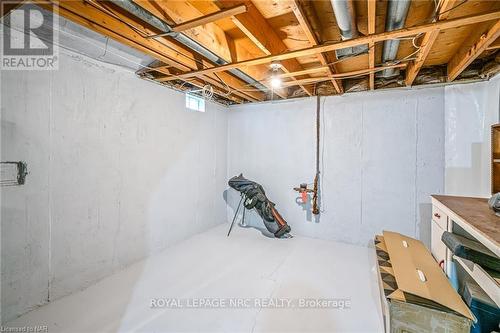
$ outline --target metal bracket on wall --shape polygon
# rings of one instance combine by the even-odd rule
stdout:
[[[27,166],[26,162],[22,161],[2,161],[0,164],[0,184],[3,188],[3,186],[11,186],[24,185],[25,183],[26,177],[28,173]]]

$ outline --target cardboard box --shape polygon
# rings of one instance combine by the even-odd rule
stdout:
[[[386,332],[419,332],[460,332],[469,333],[473,317],[472,313],[449,282],[446,276],[425,246],[420,241],[392,232],[384,231],[382,236],[376,236],[375,240],[382,302]]]

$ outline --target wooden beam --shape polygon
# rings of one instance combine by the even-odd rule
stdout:
[[[224,98],[227,98],[227,90],[219,87],[216,85],[212,84],[213,90],[215,94]],[[194,81],[190,81],[189,83],[194,86],[201,89],[207,84],[206,80],[204,80],[196,78]],[[156,69],[155,70],[161,73],[171,75],[170,71],[166,68],[165,67],[167,66],[158,66],[154,68]],[[246,101],[245,100],[240,98],[235,99],[237,100],[232,100],[239,104],[240,104]],[[152,79],[148,78],[150,77],[141,77],[141,78],[158,82],[162,83],[159,81],[156,78]]]
[[[231,17],[235,15],[244,13],[248,10],[245,5],[240,5],[233,7],[221,10],[221,11],[210,14],[194,19],[184,22],[175,26],[172,30],[176,32],[180,32],[213,22],[219,20],[226,18]]]
[[[328,66],[319,66],[321,67],[316,67],[299,71],[297,72],[293,72],[285,73],[277,75],[277,77],[281,78],[285,78],[310,74],[321,72],[330,72],[330,67]]]
[[[368,8],[367,12],[368,22],[368,34],[371,35],[375,34],[376,30],[376,0],[367,0]],[[368,53],[369,67],[370,69],[375,67],[375,43],[372,42],[368,44],[369,48]],[[375,86],[374,83],[375,77],[374,72],[370,72],[369,77],[369,89],[373,91]]]
[[[282,82],[281,86],[288,87],[298,85],[305,85],[318,83],[331,80],[331,76],[325,76],[323,77],[312,77],[301,79],[300,79],[293,81]]]
[[[487,47],[486,50],[494,50],[500,48],[500,38],[498,39]]]
[[[327,75],[327,77],[337,79],[341,79],[349,76],[358,75],[368,74],[373,73],[387,69],[394,68],[403,68],[407,66],[407,63],[401,63],[399,64],[389,65],[352,71],[341,73],[336,73]],[[320,73],[328,73],[330,68],[327,66],[320,66],[296,72],[284,73],[276,75],[277,78],[287,78],[299,76],[307,74]],[[178,78],[167,71],[168,66],[161,66],[153,68],[155,70],[160,71],[168,75],[157,79],[157,81],[162,82],[177,80]],[[306,79],[314,79],[319,77],[312,77]],[[293,83],[295,81],[289,81],[289,83]],[[152,69],[150,69],[145,71],[151,71]]]
[[[155,71],[167,70],[173,66],[168,65],[164,65],[154,66],[149,65],[148,67],[143,68],[136,72],[138,74]]]
[[[228,47],[231,58],[231,61],[229,62],[236,62],[238,61],[237,50],[235,42],[232,38],[228,38]]]
[[[238,47],[233,39],[215,22],[205,24],[203,27],[195,27],[184,32],[188,36],[213,52],[220,57],[229,62],[237,62]],[[215,9],[218,13],[221,9],[213,4],[210,12],[204,12],[205,8],[199,2],[177,1],[139,1],[138,4],[158,17],[165,17],[166,14],[170,20],[182,24],[187,20],[199,18],[201,16],[213,14]],[[261,81],[268,76],[268,69],[263,69],[254,67],[241,70],[257,81]],[[284,89],[275,89],[273,94],[286,99],[287,94]],[[261,83],[270,90],[272,89],[268,82],[264,81]],[[241,3],[237,5],[224,8],[222,10],[235,8],[236,7],[241,7]]]
[[[173,22],[180,25],[186,22],[204,15],[189,3],[185,1],[146,1],[143,0],[135,2],[140,6],[157,17],[162,19],[167,22]],[[183,34],[187,36],[206,48],[211,50],[215,54],[226,61],[230,61],[231,57],[227,41],[228,37],[224,31],[216,24],[212,22],[207,23],[203,26],[196,26],[184,31]],[[151,34],[152,37],[158,34]]]
[[[448,81],[452,81],[459,76],[462,71],[478,57],[481,53],[485,51],[487,47],[495,41],[500,35],[500,20],[498,20],[487,32],[481,35],[479,39],[472,47],[462,48],[457,52],[449,62],[447,67],[448,77]]]
[[[336,43],[324,44],[308,48],[286,52],[281,54],[271,55],[215,67],[183,74],[182,77],[191,77],[196,75],[224,71],[231,69],[267,63],[277,60],[281,61],[299,57],[308,56],[314,54],[333,51],[344,48],[366,44],[380,42],[390,39],[413,36],[438,29],[442,30],[455,28],[476,23],[500,19],[500,11],[491,12],[473,15],[421,25],[376,34],[369,36],[365,36]]]
[[[435,41],[439,35],[440,31],[439,29],[427,32],[422,39],[420,47],[420,51],[417,53],[415,61],[410,64],[406,72],[406,78],[405,82],[407,86],[411,86],[412,84],[426,60],[429,53],[433,46]],[[443,20],[447,18],[451,12],[450,10],[455,4],[456,0],[440,0],[437,6],[438,10],[437,19],[439,20]]]
[[[139,50],[173,67],[177,68],[181,71],[195,70],[198,65],[195,60],[195,55],[181,46],[163,38],[161,42],[146,38],[138,33],[128,25],[123,22],[140,27],[140,23],[130,21],[127,17],[119,16],[120,19],[110,16],[92,5],[83,1],[60,1],[54,3],[58,6],[59,14],[70,20],[86,27],[92,30],[114,39],[124,44]],[[241,100],[241,98],[252,101],[265,100],[265,95],[260,92],[243,92],[246,83],[238,80],[227,73],[220,73],[220,77],[228,84],[235,83],[233,94],[228,97],[231,99],[235,96],[239,96],[234,100]],[[225,85],[221,83],[213,74],[208,75],[195,75],[196,80],[203,80],[221,89],[226,89]],[[44,1],[34,1],[39,5],[50,10],[52,6],[46,6]],[[158,31],[145,30],[146,34],[153,34]],[[207,62],[203,62],[204,67],[210,64]]]
[[[298,80],[300,84],[309,84],[321,82],[330,80],[333,78],[338,79],[342,79],[349,78],[355,76],[360,76],[385,70],[391,68],[402,68],[407,66],[406,62],[399,64],[389,65],[372,68],[357,70],[348,72],[331,74],[323,77],[314,77]],[[287,82],[283,82],[282,85],[287,86],[292,86],[298,83],[295,81],[289,81]]]
[[[313,46],[319,45],[319,41],[316,36],[300,4],[299,0],[294,0],[291,4],[292,10],[299,23],[312,47]],[[327,66],[330,74],[335,74],[335,68],[333,65],[332,67],[328,66],[328,62],[325,54],[319,52],[317,55],[319,61],[323,66]],[[343,87],[341,82],[333,79],[331,81],[335,90],[340,94],[344,93],[343,92]]]
[[[263,51],[266,55],[273,55],[282,53],[288,50],[284,43],[268,22],[262,15],[252,2],[247,0],[245,3],[247,7],[247,12],[242,14],[235,15],[233,19],[234,24]],[[303,68],[296,59],[290,59],[285,59],[281,62],[283,70],[287,72],[299,71]],[[225,8],[229,5],[234,5],[238,1],[229,1],[219,1],[215,3],[221,8]],[[301,87],[309,96],[313,95],[313,90],[308,87]]]
[[[342,79],[348,77],[359,76],[377,72],[392,68],[403,68],[407,66],[407,64],[405,63],[400,63],[398,64],[388,65],[371,68],[366,69],[362,69],[348,72],[332,74],[334,75],[331,76]]]

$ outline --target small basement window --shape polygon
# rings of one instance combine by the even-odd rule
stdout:
[[[194,111],[205,112],[205,102],[204,98],[188,93],[185,94],[186,104],[186,109]]]

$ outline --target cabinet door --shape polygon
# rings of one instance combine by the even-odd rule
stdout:
[[[443,269],[446,267],[446,262],[447,248],[445,244],[441,241],[441,237],[445,230],[443,230],[437,222],[433,221],[431,223],[431,252],[435,259],[440,264]]]

